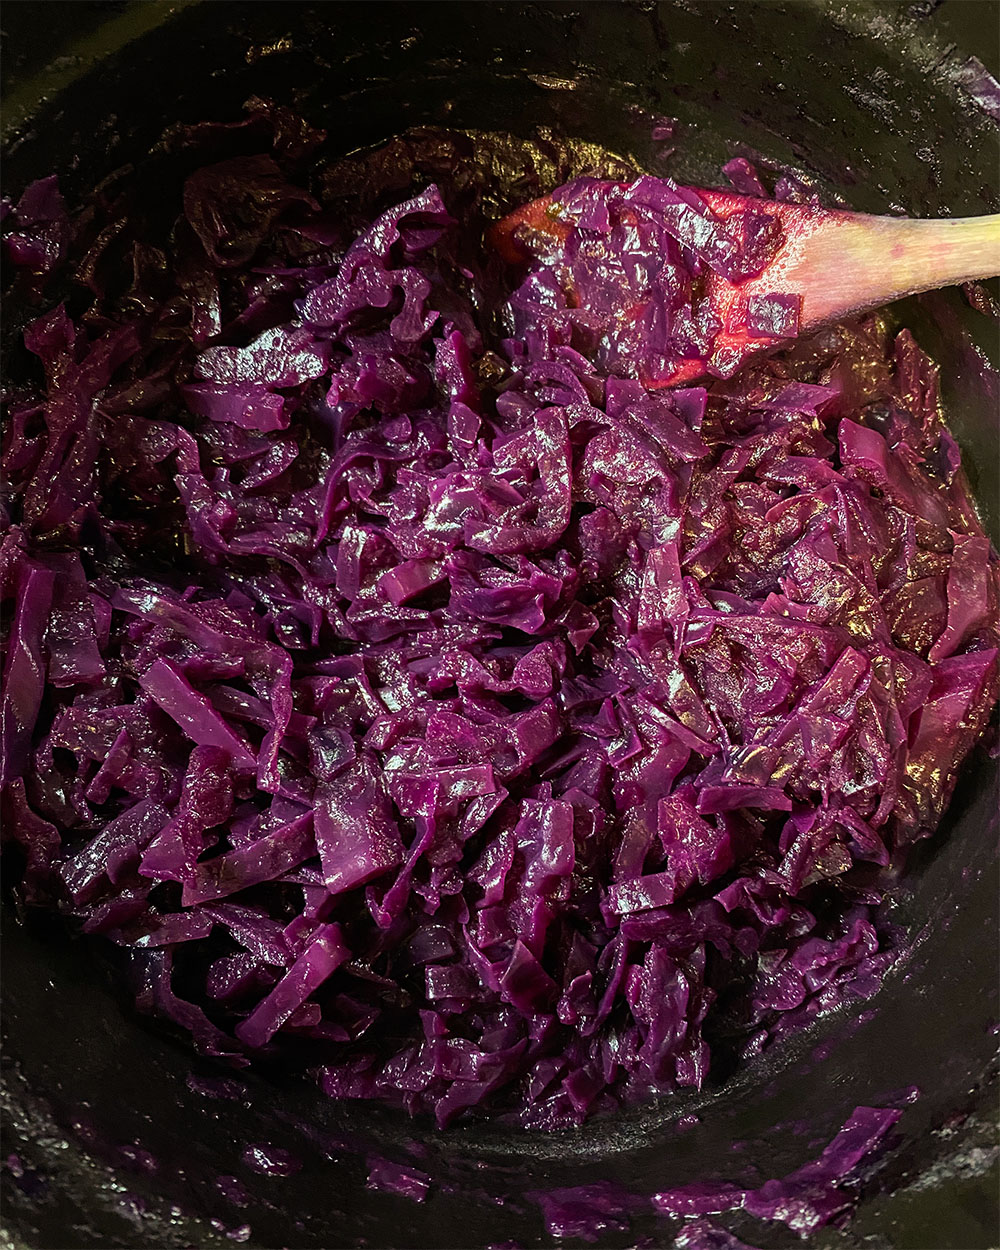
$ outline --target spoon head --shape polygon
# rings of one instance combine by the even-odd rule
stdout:
[[[579,310],[577,320],[598,337],[598,350],[611,370],[639,378],[648,387],[683,385],[703,376],[730,377],[749,359],[779,347],[795,337],[803,326],[804,293],[796,271],[806,240],[835,215],[814,206],[777,202],[719,191],[682,188],[665,179],[640,178],[629,184],[584,179],[520,207],[494,226],[489,239],[496,251],[530,283],[547,274],[551,298],[560,291],[568,309]]]

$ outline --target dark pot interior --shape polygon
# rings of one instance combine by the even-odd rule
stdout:
[[[970,761],[942,831],[927,847],[896,908],[915,945],[875,999],[822,1020],[811,1032],[772,1050],[726,1086],[550,1137],[477,1126],[437,1133],[384,1110],[329,1104],[310,1087],[251,1076],[224,1099],[191,1089],[191,1053],[133,1016],[89,948],[37,920],[23,925],[8,914],[4,970],[6,1146],[22,1160],[6,1176],[6,1220],[16,1243],[31,1247],[231,1246],[227,1232],[260,1247],[551,1245],[529,1192],[607,1178],[639,1196],[689,1180],[781,1177],[816,1154],[858,1104],[882,1105],[919,1086],[898,1125],[897,1144],[866,1184],[852,1230],[816,1233],[814,1246],[983,1247],[996,1244],[995,1185],[983,1170],[994,1150],[995,1086],[990,1084],[998,1018],[996,766],[983,753]],[[15,195],[28,180],[58,169],[70,200],[126,160],[145,167],[149,149],[168,122],[234,118],[252,93],[293,103],[344,152],[424,123],[535,133],[539,126],[604,144],[650,169],[709,183],[729,156],[753,151],[803,170],[858,210],[952,216],[998,209],[996,129],[960,82],[963,57],[945,52],[924,22],[934,5],[721,2],[596,3],[191,4],[86,6],[103,24],[98,41],[80,45],[87,60],[56,69],[42,101],[20,80],[8,115],[15,127],[6,161],[6,191]],[[995,540],[997,519],[996,376],[985,375],[973,339],[996,340],[996,327],[950,293],[904,304],[899,315],[943,364],[949,414]],[[436,1183],[422,1206],[364,1189],[367,1154],[415,1161]],[[246,1145],[261,1141],[289,1148],[305,1163],[293,1177],[261,1177],[240,1159]],[[655,1221],[647,1203],[625,1231],[601,1234],[607,1246],[670,1244],[677,1226]],[[650,114],[676,115],[685,125],[680,155],[666,167],[650,138]],[[801,1245],[793,1232],[736,1219],[732,1226],[755,1246]],[[37,24],[68,6],[9,5]],[[984,44],[997,32],[997,6],[982,3]]]

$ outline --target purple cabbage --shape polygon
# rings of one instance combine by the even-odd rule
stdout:
[[[527,261],[527,273],[510,299],[514,335],[506,348],[514,361],[536,354],[543,343],[550,350],[553,331],[592,357],[601,374],[637,379],[650,387],[710,375],[728,377],[762,346],[772,347],[797,335],[801,301],[796,295],[755,294],[730,309],[707,280],[716,275],[734,286],[761,274],[786,242],[782,221],[750,198],[735,208],[712,205],[706,195],[663,178],[640,176],[627,183],[581,178],[509,217],[495,232],[496,242],[510,259]],[[758,198],[764,194],[760,184],[732,161],[726,171]]]
[[[535,1201],[543,1218],[547,1232],[555,1239],[587,1244],[599,1241],[602,1233],[626,1231],[629,1226],[628,1218],[629,1198],[610,1182],[598,1181],[587,1185],[530,1193],[525,1196]]]
[[[759,1220],[781,1222],[803,1237],[853,1207],[852,1188],[856,1190],[865,1160],[871,1162],[882,1141],[901,1116],[899,1109],[857,1107],[820,1156],[781,1179],[770,1180],[751,1190],[728,1184],[697,1183],[653,1195],[654,1210],[667,1217],[699,1217],[684,1227],[703,1235],[703,1241],[678,1239],[677,1245],[727,1246],[733,1244],[701,1217],[742,1209]]]
[[[369,1173],[366,1188],[388,1193],[392,1193],[418,1203],[424,1203],[431,1185],[431,1179],[427,1174],[414,1167],[397,1163],[381,1158],[371,1158],[368,1162]]]
[[[623,366],[659,339],[652,322],[612,361],[589,307],[565,309],[551,265],[540,263],[517,289],[482,239],[498,212],[485,169],[470,177],[468,138],[438,134],[396,141],[380,154],[323,165],[317,131],[258,100],[243,123],[180,128],[163,141],[175,159],[155,215],[137,209],[124,173],[68,214],[51,179],[30,189],[5,220],[5,245],[36,371],[8,384],[4,436],[2,817],[22,901],[53,909],[122,951],[139,1007],[174,1022],[201,1050],[246,1064],[260,1051],[311,1067],[330,1096],[383,1099],[446,1123],[480,1108],[544,1129],[704,1081],[717,1051],[744,1057],[823,1012],[875,992],[899,941],[880,908],[914,842],[935,830],[962,760],[981,734],[997,694],[997,560],[980,528],[938,401],[936,369],[905,331],[892,339],[876,319],[834,329],[726,381],[650,393]],[[631,284],[659,281],[695,356],[711,330],[689,306],[690,276],[709,263],[737,276],[762,263],[775,240],[751,221],[725,228],[672,183],[633,182],[645,214],[628,261],[606,283],[582,247],[573,264],[612,300]],[[560,190],[594,233],[618,229],[589,180]],[[817,1206],[813,1174],[800,1178],[802,1223]],[[757,311],[763,327],[788,326],[781,306]],[[569,1230],[576,1218],[579,1195],[552,1216]]]

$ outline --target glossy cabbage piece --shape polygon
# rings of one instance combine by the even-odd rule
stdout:
[[[834,1138],[815,1159],[785,1177],[767,1181],[756,1189],[744,1189],[731,1185],[695,1184],[654,1195],[652,1204],[661,1214],[673,1216],[703,1216],[741,1209],[762,1220],[783,1222],[802,1236],[827,1223],[850,1206],[851,1198],[841,1189],[845,1182],[850,1182],[862,1161],[871,1155],[902,1114],[898,1109],[857,1107]]]
[[[139,1006],[174,1021],[203,1050],[245,1064],[261,1051],[310,1068],[329,1095],[386,1099],[446,1123],[480,1108],[543,1129],[706,1080],[714,1056],[745,1057],[830,1008],[874,993],[901,940],[883,913],[912,843],[935,829],[962,760],[982,732],[997,694],[997,563],[977,519],[938,403],[936,369],[905,331],[892,341],[875,319],[830,331],[732,379],[652,392],[615,369],[580,309],[565,313],[556,276],[540,266],[526,291],[483,242],[495,210],[485,175],[470,179],[466,137],[424,133],[359,163],[317,165],[318,135],[285,111],[256,103],[244,123],[185,128],[166,137],[181,172],[161,190],[171,221],[158,233],[121,176],[67,215],[49,179],[8,213],[7,253],[36,374],[10,390],[3,446],[7,518],[0,553],[4,613],[3,828],[23,869],[19,893],[123,949]],[[678,193],[674,241],[686,264],[756,264],[768,239],[735,244]],[[551,1213],[568,1228],[615,1204],[591,1193]],[[374,1167],[381,1187],[420,1184]],[[588,199],[578,179],[558,194]]]

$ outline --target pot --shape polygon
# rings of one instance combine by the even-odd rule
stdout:
[[[838,1012],[703,1091],[549,1136],[479,1123],[438,1132],[383,1108],[332,1103],[298,1080],[256,1073],[233,1078],[136,1016],[95,952],[45,919],[5,912],[4,1012],[6,1224],[18,1247],[322,1247],[552,1245],[532,1193],[608,1180],[635,1199],[633,1211],[598,1234],[603,1246],[670,1245],[678,1226],[656,1219],[646,1199],[654,1191],[690,1181],[782,1177],[815,1156],[857,1105],[904,1105],[893,1145],[865,1181],[851,1228],[813,1233],[812,1247],[986,1247],[995,1244],[995,1056],[998,1019],[997,768],[982,752],[969,761],[941,831],[926,844],[894,907],[913,947],[873,1000]],[[423,123],[534,134],[539,126],[596,142],[681,181],[711,183],[731,155],[755,153],[798,169],[860,211],[959,216],[998,210],[996,134],[966,55],[945,46],[956,27],[970,49],[990,47],[999,16],[996,4],[872,3],[817,0],[729,4],[713,0],[565,3],[189,3],[8,5],[10,84],[7,193],[56,169],[69,202],[125,161],[147,170],[149,151],[168,122],[234,118],[253,93],[294,105],[344,153]],[[896,314],[943,365],[945,403],[988,525],[997,541],[997,380],[981,354],[997,329],[952,291],[903,303]],[[422,1204],[365,1188],[371,1157],[411,1162],[433,1179]],[[70,52],[38,78],[27,71],[45,50],[50,15],[78,27]],[[679,117],[686,140],[669,166],[649,136],[651,115]],[[794,1232],[733,1216],[732,1229],[755,1246],[802,1245]],[[259,1147],[294,1162],[263,1172]]]

